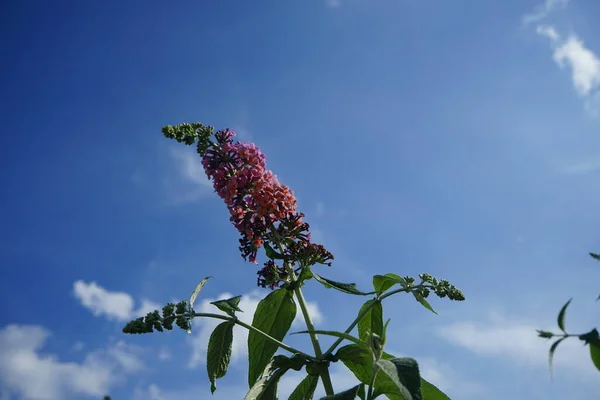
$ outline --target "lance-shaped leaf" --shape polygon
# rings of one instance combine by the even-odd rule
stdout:
[[[358,322],[358,330],[360,341],[368,342],[371,332],[383,338],[383,308],[381,302],[375,299],[371,299],[364,303],[359,312],[359,316],[365,309],[369,309]]]
[[[362,384],[360,384],[356,386],[343,392],[321,398],[320,400],[355,400],[361,390]]]
[[[207,370],[209,379],[211,383],[211,394],[216,390],[216,379],[222,378],[226,374],[231,357],[234,323],[230,322],[225,322],[218,325],[212,333],[209,340],[207,351]]]
[[[566,333],[564,320],[565,320],[566,311],[572,299],[570,299],[561,309],[558,315],[557,319],[558,325],[561,330]]]
[[[438,315],[437,313],[428,302],[424,297],[417,293],[413,292],[412,293],[417,301],[426,308],[435,314]]]
[[[551,376],[552,378],[553,372],[553,365],[552,365],[554,354],[558,346],[561,342],[567,338],[568,337],[562,337],[553,343],[550,348],[549,352],[549,356],[548,360],[549,364],[549,368]]]
[[[377,364],[381,371],[389,377],[396,386],[399,392],[404,398],[406,400],[423,400],[421,389],[421,379],[417,361],[411,358],[395,358],[390,360],[380,359]]]
[[[289,330],[296,315],[297,308],[293,298],[292,292],[284,288],[280,288],[272,292],[259,302],[254,315],[252,326],[266,333],[277,340],[281,341]],[[252,387],[270,361],[279,346],[263,336],[251,330],[248,336],[249,368],[248,375],[249,386]]]
[[[196,299],[203,287],[207,280],[211,278],[211,276],[208,276],[201,280],[196,287],[193,292],[190,298],[188,305],[188,313],[193,315],[194,311],[193,307]],[[192,325],[192,318],[190,317],[191,318],[187,318],[187,333],[190,334],[193,332],[191,331]]]
[[[191,295],[190,299],[189,300],[189,312],[192,313],[194,312],[193,309],[194,304],[196,299],[203,287],[207,281],[207,280],[211,278],[211,276],[208,276],[201,280],[196,287]]]
[[[400,283],[396,277],[384,275],[373,275],[373,285],[374,289],[377,294],[382,294],[394,285]]]
[[[229,316],[234,317],[236,311],[243,312],[238,306],[242,297],[243,296],[237,296],[232,298],[222,300],[218,300],[210,303],[210,304],[214,305],[222,311],[228,314]]]
[[[319,380],[318,376],[307,375],[294,390],[289,396],[288,400],[312,400]]]
[[[279,381],[281,378],[289,369],[297,366],[298,360],[296,356],[291,358],[281,355],[273,357],[267,364],[260,377],[250,389],[243,400],[277,400],[277,389]]]
[[[592,361],[596,368],[600,371],[600,340],[597,340],[593,342],[590,342],[589,346],[590,350],[590,354]]]
[[[273,259],[285,259],[285,257],[274,249],[272,247],[268,242],[264,242],[263,245],[265,249],[265,253],[268,258]]]
[[[366,293],[358,290],[355,283],[343,283],[334,281],[323,277],[313,272],[313,277],[320,283],[327,288],[333,288],[344,293],[356,295],[368,295],[376,293],[372,292]]]

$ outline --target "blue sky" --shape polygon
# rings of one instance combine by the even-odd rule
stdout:
[[[6,305],[0,321],[0,399],[97,399],[108,392],[116,399],[174,400],[210,397],[203,356],[210,323],[196,322],[192,336],[179,331],[135,338],[120,333],[125,321],[168,301],[186,298],[200,278],[213,275],[203,292],[200,307],[207,310],[211,300],[241,294],[247,320],[264,292],[255,288],[256,266],[244,262],[237,252],[237,234],[221,201],[211,190],[193,150],[161,137],[162,125],[196,121],[237,131],[241,140],[256,142],[267,155],[267,164],[296,194],[314,237],[337,257],[332,267],[319,270],[327,277],[369,288],[372,274],[390,272],[414,276],[424,271],[449,280],[467,294],[466,303],[431,300],[440,316],[429,313],[407,297],[390,298],[386,310],[391,322],[390,352],[418,358],[424,375],[455,399],[597,399],[600,379],[579,342],[567,342],[557,350],[553,382],[547,368],[547,343],[535,337],[536,328],[553,328],[557,310],[574,295],[566,326],[575,333],[597,327],[599,267],[586,253],[598,250],[600,145],[600,3],[594,0],[498,1],[317,0],[244,2],[158,2],[8,1],[0,14],[2,128],[0,177],[5,194],[0,200],[0,301]],[[305,291],[320,327],[345,329],[363,301],[309,284]],[[233,363],[213,399],[243,398],[246,366],[243,331],[237,331]],[[341,390],[353,385],[351,376],[336,366],[333,383]],[[281,383],[284,396],[300,380],[297,375]],[[293,338],[289,342],[308,349],[308,338]]]

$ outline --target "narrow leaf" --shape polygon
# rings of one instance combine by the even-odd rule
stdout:
[[[207,351],[207,370],[209,379],[211,383],[211,393],[213,393],[216,389],[215,381],[226,375],[231,356],[234,323],[230,322],[224,322],[217,326],[210,336]]]
[[[435,314],[438,315],[437,313],[428,302],[425,298],[418,294],[414,292],[412,292],[412,293],[417,301],[426,308]]]
[[[600,261],[600,254],[593,253],[589,253],[591,257],[592,257],[597,260]]]
[[[596,341],[589,344],[590,350],[590,354],[592,361],[596,368],[600,371],[600,340]]]
[[[382,359],[377,362],[377,366],[392,380],[405,400],[423,400],[421,389],[421,379],[417,361],[411,358],[393,358],[395,359],[388,360]]]
[[[229,316],[234,317],[236,311],[243,312],[238,306],[242,297],[243,296],[237,296],[232,298],[221,300],[219,300],[209,303],[215,306],[222,311],[228,314]]]
[[[296,305],[293,299],[291,292],[284,288],[272,292],[259,302],[254,315],[252,325],[262,331],[274,338],[281,341],[289,330],[296,315]],[[248,378],[249,386],[252,387],[277,350],[278,346],[254,331],[250,331],[248,337],[249,365]]]
[[[307,375],[294,390],[289,396],[288,400],[312,400],[319,380],[318,376]]]
[[[378,294],[382,294],[395,284],[399,283],[395,278],[384,275],[373,275],[373,285],[374,289]]]
[[[572,300],[572,297],[561,309],[558,315],[557,321],[559,327],[562,331],[566,333],[565,328],[565,326],[564,322],[567,308]]]
[[[321,398],[320,400],[352,400],[356,399],[361,388],[362,384],[361,384],[343,392]]]
[[[549,364],[549,368],[551,376],[552,378],[553,371],[552,360],[553,362],[554,353],[556,349],[561,342],[567,338],[568,337],[562,337],[553,343],[550,348],[549,353],[549,358],[548,360]]]
[[[323,277],[313,272],[313,277],[320,283],[327,288],[333,288],[344,293],[356,295],[367,295],[372,294],[375,292],[366,293],[358,290],[355,283],[343,283],[334,281]]]
[[[263,245],[265,249],[265,253],[268,258],[273,259],[284,259],[284,256],[271,247],[269,243],[264,241]]]
[[[275,361],[273,358],[265,367],[261,374],[260,378],[252,385],[249,391],[244,398],[244,400],[258,400],[266,388],[268,381],[272,374],[276,369],[275,365]]]
[[[369,311],[358,321],[358,331],[360,340],[368,343],[369,337],[369,333],[373,333],[383,337],[383,308],[381,302],[375,299],[371,299],[364,303],[359,312],[359,316],[366,308],[370,307]]]
[[[207,280],[211,278],[211,276],[208,276],[201,280],[196,287],[193,292],[190,298],[189,303],[189,309],[190,313],[193,313],[193,307],[196,299],[198,295],[207,281]]]

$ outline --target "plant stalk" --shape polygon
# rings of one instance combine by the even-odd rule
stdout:
[[[309,360],[316,362],[318,359],[301,351],[289,346],[282,342],[276,339],[264,332],[257,328],[247,324],[234,317],[211,313],[194,313],[192,314],[183,314],[183,316],[188,317],[206,317],[224,320],[228,321],[243,327],[251,331],[256,332],[285,350],[293,354],[299,354]]]
[[[299,304],[308,330],[311,331],[310,336],[314,351],[317,359],[321,360],[323,355],[317,336],[314,332],[315,328],[307,308],[306,301],[299,285],[294,289],[294,292]],[[329,369],[326,367],[320,367],[319,370],[320,375],[327,396],[334,395],[334,390],[329,373]]]

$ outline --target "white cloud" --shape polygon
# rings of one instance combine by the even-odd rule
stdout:
[[[134,301],[132,296],[125,292],[111,292],[100,286],[94,282],[89,283],[79,280],[74,283],[73,292],[82,305],[92,312],[96,316],[105,316],[109,319],[114,319],[120,321],[125,321],[145,315],[149,312],[162,308],[162,306],[147,299],[142,299],[142,304],[138,309],[134,309]]]
[[[555,9],[560,7],[564,7],[568,4],[569,0],[546,0],[543,4],[539,5],[535,11],[530,14],[525,15],[523,18],[523,23],[528,24],[540,21],[544,19]]]
[[[201,363],[205,363],[207,345],[211,334],[215,327],[224,321],[210,318],[195,318],[193,321],[192,333],[193,337],[189,341],[192,347],[192,353],[189,362],[189,367],[195,367]],[[258,304],[264,295],[262,292],[255,291],[250,293],[243,295],[239,305],[243,313],[237,313],[238,318],[243,322],[251,324]],[[247,356],[247,346],[248,330],[239,326],[234,326],[231,361],[232,363]],[[195,308],[196,312],[225,314],[209,303],[216,299],[204,299],[200,304],[196,303]],[[308,302],[307,307],[314,323],[316,324],[322,321],[322,315],[316,303]],[[293,324],[297,325],[301,324],[303,320],[300,308],[298,307],[296,317]],[[229,293],[223,293],[218,296],[219,300],[234,297]]]
[[[436,331],[439,337],[455,345],[466,349],[478,355],[507,359],[532,368],[548,368],[548,352],[550,343],[538,337],[536,330],[541,328],[515,318],[508,318],[493,314],[488,321],[470,321],[458,322],[441,327]],[[578,376],[598,376],[590,362],[587,348],[582,347],[577,339],[563,341],[556,352],[553,364],[556,369],[562,368],[566,371],[575,370],[582,373]]]
[[[579,94],[585,97],[585,108],[591,116],[600,116],[600,58],[591,50],[585,46],[584,42],[575,35],[571,35],[564,41],[554,27],[551,26],[539,25],[535,31],[540,35],[549,38],[554,49],[553,58],[556,63],[561,69],[570,68],[573,83],[575,88]]]
[[[541,25],[536,28],[536,32],[540,35],[544,36],[548,38],[553,42],[557,42],[560,38],[560,36],[557,32],[554,27],[550,26],[545,26]]]
[[[75,395],[84,395],[98,397],[106,394],[112,386],[122,380],[125,374],[135,372],[140,370],[142,363],[124,343],[120,342],[104,350],[88,353],[82,362],[60,362],[56,356],[41,353],[44,344],[50,335],[49,331],[39,326],[31,326],[9,325],[0,331],[0,386],[27,399],[36,400],[52,400],[62,398],[71,398]]]
[[[205,173],[201,163],[201,159],[193,146],[181,146],[181,142],[168,147],[168,153],[171,164],[163,178],[164,192],[169,203],[175,205],[197,201],[202,197],[213,192],[212,182],[208,178]]]
[[[134,306],[133,298],[128,294],[124,292],[110,292],[99,286],[95,282],[87,283],[79,280],[74,283],[73,292],[76,298],[80,301],[83,306],[87,308],[96,316],[106,315],[109,319],[114,319],[122,321],[130,318],[132,314]]]
[[[210,188],[212,189],[212,184],[205,173],[201,163],[201,159],[194,148],[179,146],[170,148],[170,156],[177,162],[179,171],[185,179],[192,183]]]
[[[573,35],[563,43],[555,48],[554,57],[555,62],[562,68],[569,66],[572,71],[572,77],[576,90],[583,95],[588,95],[592,90],[597,88],[600,84],[600,60],[592,51],[585,47],[583,42]]]

